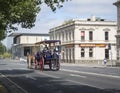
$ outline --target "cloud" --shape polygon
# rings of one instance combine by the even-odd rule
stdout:
[[[43,32],[48,33],[50,28],[57,26],[61,24],[66,20],[70,19],[74,19],[78,18],[78,19],[91,17],[91,15],[94,15],[98,17],[103,17],[101,18],[112,20],[116,20],[117,16],[116,13],[117,15],[116,10],[117,12],[116,6],[115,6],[112,4],[116,1],[114,0],[73,0],[71,1],[70,1],[63,3],[63,7],[59,9],[57,9],[55,13],[50,10],[50,8],[45,5],[42,5],[41,10],[41,11],[38,15],[35,23],[35,27],[31,28],[33,29],[27,30],[30,31],[43,33],[45,33]],[[21,29],[24,30],[26,29]]]
[[[115,15],[116,15],[116,7],[112,4],[116,1],[112,0],[73,0],[70,2],[65,4],[65,5],[62,10],[63,13],[65,13],[65,15],[70,15],[70,14],[74,15],[73,14],[79,17],[81,16],[83,17],[85,16],[96,15],[100,16],[98,15],[102,16],[100,15],[104,16],[108,15],[106,16],[110,15],[108,16]],[[115,17],[116,18],[112,18],[112,20],[117,18]]]

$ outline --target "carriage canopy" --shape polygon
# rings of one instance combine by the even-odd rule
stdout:
[[[43,40],[45,41],[41,41],[34,44],[46,44],[57,43],[57,41],[60,45],[61,43],[61,41],[59,40]]]
[[[49,45],[47,46],[51,49],[53,49],[57,48],[60,54],[61,50],[61,41],[59,40],[43,40],[45,41],[36,42],[35,45],[39,45],[43,44],[44,45]]]

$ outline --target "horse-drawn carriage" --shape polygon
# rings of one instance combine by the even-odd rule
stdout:
[[[54,70],[59,70],[60,68],[60,54],[61,48],[60,44],[61,44],[60,40],[44,40],[46,41],[41,41],[34,44],[37,46],[39,46],[39,48],[34,56],[34,61],[35,69],[39,68],[38,67],[42,70],[45,69],[45,65],[48,65],[49,67],[49,69]]]

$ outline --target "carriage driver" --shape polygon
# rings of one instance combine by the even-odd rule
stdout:
[[[43,50],[49,50],[46,44]]]

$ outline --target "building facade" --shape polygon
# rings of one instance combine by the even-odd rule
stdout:
[[[50,29],[49,33],[50,37],[50,39],[56,40],[54,39],[61,40],[62,47],[61,58],[62,62],[73,63],[87,63],[102,64],[104,58],[106,58],[108,60],[109,64],[115,64],[116,58],[116,37],[115,39],[116,31],[116,22],[114,21],[108,21],[103,19],[97,18],[93,16],[94,17],[84,20],[70,20],[65,22],[61,25],[51,29]]]
[[[27,53],[28,53],[32,54],[38,50],[37,48],[39,48],[39,46],[35,46],[35,43],[43,40],[48,40],[49,38],[49,34],[45,34],[33,33],[12,33],[8,36],[11,37],[13,37],[12,52],[12,58],[17,58],[26,57]]]
[[[117,32],[116,39],[117,45],[116,43],[117,51],[117,65],[120,66],[120,0],[116,0],[118,1],[113,4],[117,6]]]

